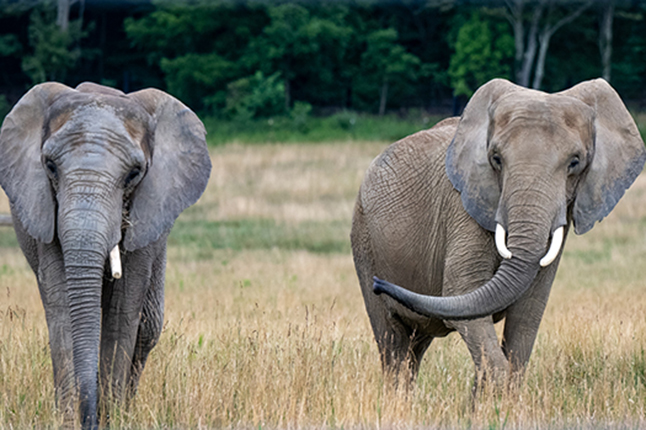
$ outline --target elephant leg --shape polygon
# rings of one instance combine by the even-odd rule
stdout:
[[[423,356],[433,340],[432,336],[416,334],[411,341],[411,345],[409,349],[409,353],[408,360],[409,369],[412,381],[415,381],[417,377]]]
[[[62,411],[66,422],[71,422],[76,418],[74,401],[76,390],[73,361],[73,345],[72,341],[70,311],[67,293],[65,273],[62,254],[57,239],[51,244],[39,244],[38,284],[41,298],[45,312],[49,334],[49,341],[54,377],[54,383],[58,405]]]
[[[144,306],[153,275],[153,266],[160,257],[160,253],[165,255],[165,245],[166,235],[156,242],[144,248],[122,255],[123,269],[123,276],[119,279],[105,279],[102,300],[102,326],[100,356],[100,370],[103,395],[120,402],[126,399],[126,390],[129,385],[134,355],[142,316],[145,311]],[[106,272],[106,278],[111,278],[110,272]]]
[[[433,337],[419,333],[409,327],[395,315],[388,315],[385,311],[383,321],[374,314],[370,318],[380,354],[383,372],[399,380],[403,378],[409,385],[416,380],[423,355],[432,341]]]
[[[405,376],[408,385],[416,379],[421,361],[424,354],[434,337],[418,332],[405,323],[398,315],[387,308],[383,298],[373,294],[373,277],[378,273],[375,262],[372,240],[367,227],[360,194],[357,200],[353,221],[351,235],[354,262],[368,316],[379,351],[384,374],[390,375],[398,380],[400,375]]]
[[[530,357],[539,326],[547,303],[560,258],[560,256],[549,266],[541,270],[526,294],[514,304],[507,309],[506,314],[502,345],[503,351],[510,362],[512,373],[521,376]]]
[[[138,383],[149,353],[157,343],[161,334],[163,325],[164,309],[164,293],[166,258],[166,245],[164,242],[164,248],[153,265],[151,283],[146,293],[133,356],[129,384],[129,391],[130,395],[134,395],[137,389]]]
[[[468,321],[446,321],[447,325],[457,330],[465,342],[475,364],[476,370],[476,375],[474,383],[474,392],[480,384],[478,383],[491,380],[497,385],[501,385],[507,381],[510,370],[509,362],[504,354],[497,337],[492,317],[489,316]]]
[[[497,259],[496,255],[486,250],[495,250],[491,235],[483,231],[472,221],[461,223],[459,228],[453,230],[459,236],[451,238],[447,254],[443,284],[443,295],[448,296],[463,294],[476,289],[491,279],[496,271]],[[478,380],[492,380],[498,385],[507,379],[509,372],[509,363],[502,350],[496,333],[492,316],[486,316],[478,319],[457,321],[451,320],[444,321],[447,326],[458,331],[465,342],[476,367],[476,381],[474,388],[478,386]]]
[[[72,425],[76,417],[74,401],[76,392],[72,354],[71,322],[62,252],[57,238],[50,244],[39,243],[25,231],[19,219],[13,216],[14,229],[20,246],[30,266],[36,275],[40,294],[44,309],[47,323],[57,405],[63,413],[64,420],[66,424]]]

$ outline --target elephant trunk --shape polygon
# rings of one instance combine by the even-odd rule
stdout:
[[[477,289],[464,295],[443,297],[421,295],[375,277],[373,288],[376,294],[385,293],[421,315],[446,319],[472,319],[486,316],[502,311],[517,301],[531,286],[541,266],[556,257],[562,245],[558,237],[562,232],[557,231],[565,224],[564,208],[559,208],[555,197],[543,198],[550,201],[542,204],[538,196],[532,196],[532,209],[528,210],[527,206],[519,201],[504,205],[504,211],[500,217],[502,222],[507,221],[508,230],[506,251],[511,255],[505,256],[494,276],[487,282]],[[549,246],[552,236],[556,236],[554,246]],[[558,247],[558,252],[553,248]]]
[[[504,260],[493,278],[483,286],[469,293],[458,296],[441,297],[421,295],[411,291],[375,277],[373,289],[376,294],[384,293],[392,297],[410,309],[424,316],[455,320],[478,318],[500,312],[518,300],[527,290],[532,283],[538,272],[538,264],[532,264],[514,257],[508,260]]]
[[[79,407],[83,429],[93,429],[98,427],[97,409],[98,399],[98,366],[101,324],[101,298],[104,273],[108,252],[115,242],[118,242],[119,224],[110,220],[109,214],[114,208],[107,208],[104,200],[96,197],[97,191],[91,188],[78,186],[60,200],[58,230],[64,260],[68,299],[70,304],[70,315],[73,350],[73,364],[79,398]]]

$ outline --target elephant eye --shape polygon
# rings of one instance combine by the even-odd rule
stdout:
[[[491,158],[492,165],[497,169],[500,170],[502,166],[502,161],[501,157],[497,154],[494,154]]]
[[[53,160],[52,160],[48,158],[48,159],[45,160],[45,166],[51,175],[55,177],[57,176],[57,167]]]
[[[571,171],[575,169],[580,163],[579,158],[580,157],[576,156],[570,161],[568,168]]]
[[[126,187],[132,184],[134,180],[138,177],[141,172],[141,168],[139,167],[134,167],[128,174],[126,177],[125,181],[125,185]]]

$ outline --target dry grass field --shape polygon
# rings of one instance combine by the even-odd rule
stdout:
[[[136,399],[128,408],[109,410],[113,428],[343,428],[586,429],[646,427],[646,175],[641,176],[612,214],[585,236],[569,236],[565,252],[525,378],[519,389],[502,392],[484,391],[472,402],[473,366],[465,345],[456,333],[434,341],[425,357],[417,386],[409,393],[398,391],[383,381],[378,356],[354,271],[348,240],[354,199],[367,165],[386,145],[379,143],[225,146],[212,150],[214,169],[209,187],[200,202],[180,217],[169,241],[165,324],[159,345],[151,353]],[[50,428],[61,422],[55,404],[45,322],[36,283],[8,228],[0,229],[0,428]]]

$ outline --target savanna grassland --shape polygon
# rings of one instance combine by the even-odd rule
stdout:
[[[458,334],[435,340],[424,358],[417,387],[408,394],[385,383],[352,263],[349,241],[350,222],[356,193],[368,163],[386,146],[382,143],[335,143],[305,145],[226,145],[212,149],[213,171],[205,196],[179,218],[169,241],[164,329],[158,346],[152,351],[135,401],[127,408],[109,410],[113,428],[488,428],[633,428],[646,427],[646,175],[642,175],[608,218],[583,237],[571,233],[524,381],[518,389],[504,392],[484,391],[472,402],[473,364]],[[34,277],[18,248],[11,229],[0,229],[0,428],[52,427],[61,422],[56,410],[44,315]]]

